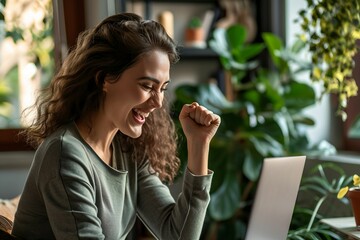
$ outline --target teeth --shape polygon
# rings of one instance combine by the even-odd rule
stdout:
[[[144,118],[148,117],[149,115],[149,113],[147,113],[143,112],[138,109],[134,109],[135,112],[140,115]]]

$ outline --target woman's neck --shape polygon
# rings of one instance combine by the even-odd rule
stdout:
[[[105,124],[102,124],[101,121],[94,121],[90,120],[79,119],[76,123],[78,129],[81,136],[86,142],[96,153],[105,163],[111,166],[112,162],[111,163],[112,157],[112,146],[111,144],[115,135],[117,131],[116,129],[110,129],[106,128]],[[92,118],[87,118],[90,119]]]

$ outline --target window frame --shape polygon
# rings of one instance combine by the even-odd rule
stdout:
[[[55,56],[55,62],[56,66],[60,66],[64,55],[64,46],[68,49],[75,45],[78,34],[85,30],[85,9],[84,0],[53,0],[54,28]],[[19,128],[8,128],[6,129],[0,129],[0,152],[11,151],[24,151],[35,150],[26,141],[25,137],[18,134],[25,129]]]
[[[360,113],[360,104],[359,106],[360,98],[360,50],[354,57],[355,66],[353,70],[353,76],[356,82],[359,89],[358,90],[358,95],[350,98],[348,102],[348,105],[346,109],[347,117],[346,121],[342,123],[342,142],[341,150],[355,152],[360,152],[360,139],[348,138],[347,134],[354,121],[355,121],[357,117]],[[360,40],[358,40],[357,43],[358,48],[360,48]]]

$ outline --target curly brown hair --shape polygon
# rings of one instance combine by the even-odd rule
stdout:
[[[83,116],[99,109],[103,102],[104,95],[102,86],[106,76],[110,76],[115,82],[123,72],[134,64],[142,55],[154,50],[159,50],[167,53],[171,64],[176,63],[179,58],[175,43],[167,34],[161,24],[150,20],[143,20],[140,16],[130,13],[122,13],[107,18],[94,28],[84,31],[79,35],[76,46],[71,50],[68,56],[64,61],[59,71],[54,77],[49,86],[41,91],[33,108],[36,112],[36,118],[24,132],[29,142],[36,147],[47,137],[60,127],[78,119]],[[176,175],[180,164],[177,154],[177,136],[173,122],[168,111],[168,107],[164,104],[162,108],[155,111],[149,117],[143,127],[142,135],[138,139],[133,139],[120,133],[118,135],[132,152],[132,158],[139,160],[144,154],[149,161],[152,168],[163,181],[171,182]]]

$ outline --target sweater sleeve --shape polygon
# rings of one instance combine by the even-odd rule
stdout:
[[[58,158],[51,157],[50,155],[57,151],[47,150],[48,155],[43,158],[51,159],[57,161],[47,161],[40,170],[37,183],[43,199],[54,236],[58,239],[104,239],[101,226],[101,222],[97,216],[97,208],[95,204],[95,196],[92,178],[91,168],[86,164],[89,162],[84,160],[88,158],[85,150],[78,145],[69,143],[64,141],[60,144],[54,145],[62,148],[58,150],[62,154],[56,154]],[[55,167],[50,165],[58,165]]]
[[[194,175],[187,169],[185,170],[183,182],[182,192],[179,196],[176,202],[171,195],[167,186],[163,184],[157,176],[149,173],[148,164],[144,164],[139,170],[138,176],[138,216],[147,227],[151,231],[153,235],[159,239],[175,239],[190,240],[199,239],[202,229],[207,207],[210,200],[210,189],[213,172],[209,170],[209,174],[205,176],[198,176]]]

